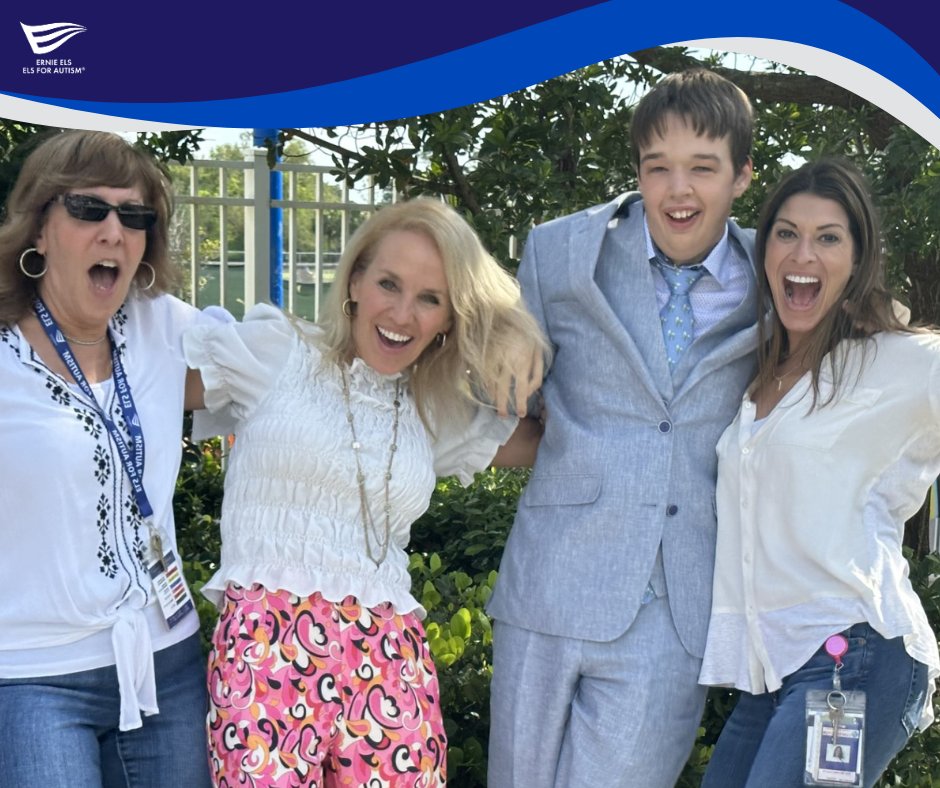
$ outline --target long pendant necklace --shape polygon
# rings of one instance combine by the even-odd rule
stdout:
[[[392,465],[398,448],[397,441],[401,400],[400,396],[401,380],[396,379],[394,401],[394,415],[388,460],[384,477],[384,527],[381,533],[374,520],[369,506],[365,483],[365,476],[362,469],[360,456],[361,444],[357,436],[350,401],[350,389],[345,369],[341,368],[343,395],[347,421],[352,438],[351,446],[354,454],[356,466],[356,478],[360,501],[360,513],[367,557],[378,567],[386,558],[390,542],[390,514],[389,491],[392,478]],[[377,546],[378,556],[373,551],[373,542]]]

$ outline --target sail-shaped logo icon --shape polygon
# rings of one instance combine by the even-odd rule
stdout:
[[[73,37],[81,33],[86,32],[86,28],[82,25],[70,22],[59,22],[37,25],[27,25],[21,22],[21,26],[28,42],[34,54],[39,55],[47,54],[55,50]]]

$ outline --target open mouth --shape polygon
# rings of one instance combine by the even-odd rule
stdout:
[[[101,290],[110,290],[114,286],[119,274],[119,270],[117,264],[111,261],[103,261],[92,266],[89,272],[89,276],[94,287]]]
[[[404,347],[412,341],[413,337],[396,333],[383,328],[379,326],[376,327],[381,344],[390,348],[396,349]]]
[[[690,224],[699,214],[699,211],[688,209],[683,210],[669,211],[665,213],[672,223],[680,225]]]
[[[784,290],[788,303],[795,308],[804,309],[811,307],[815,302],[821,289],[821,283],[819,278],[814,276],[796,275],[790,275],[784,276]]]

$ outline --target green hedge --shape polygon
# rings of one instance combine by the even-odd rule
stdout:
[[[429,612],[424,625],[440,677],[442,705],[449,742],[448,769],[451,788],[478,788],[486,785],[486,751],[489,722],[492,628],[483,608],[493,589],[498,565],[527,471],[493,469],[479,474],[471,486],[464,488],[451,478],[438,482],[429,510],[413,527],[410,564],[414,593]],[[190,584],[196,592],[216,569],[219,551],[218,513],[221,500],[222,474],[218,441],[197,446],[186,442],[175,504],[181,552]],[[926,788],[940,783],[940,725],[914,737],[878,785]],[[696,744],[678,785],[685,788],[698,786],[721,727],[734,704],[735,693],[724,690],[711,690]],[[931,577],[940,575],[940,558],[930,555],[920,558],[910,557],[912,582],[921,597],[935,631],[940,630],[940,583],[931,583]],[[205,638],[215,622],[215,609],[197,593]]]

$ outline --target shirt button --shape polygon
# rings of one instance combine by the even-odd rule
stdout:
[[[667,507],[666,512],[667,516],[675,516],[678,512],[678,505],[672,504]]]
[[[747,455],[750,453],[750,449],[748,447],[744,447],[743,449],[742,447],[742,454]]]
[[[672,426],[669,421],[663,420],[665,421],[660,422],[658,426],[659,431],[663,433],[667,433],[671,431]]]

